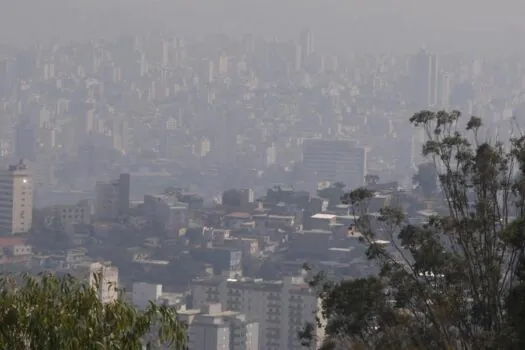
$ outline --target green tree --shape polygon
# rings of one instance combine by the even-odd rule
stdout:
[[[139,311],[126,302],[122,297],[111,303],[102,303],[99,298],[96,289],[69,276],[59,277],[49,274],[42,274],[37,277],[25,276],[0,277],[0,349],[19,350],[96,349],[106,350],[115,349],[141,349],[144,343],[150,349],[159,344],[165,344],[173,349],[183,349],[186,341],[185,327],[178,321],[174,310],[165,306],[158,306],[152,303],[143,311]]]
[[[438,188],[438,175],[435,164],[431,162],[419,164],[417,173],[413,177],[413,183],[417,185],[422,191],[425,196],[428,197],[435,193]]]
[[[480,140],[481,119],[472,116],[466,123],[466,132],[460,133],[460,112],[439,112],[421,111],[409,119],[414,126],[423,128],[429,140],[423,147],[423,154],[433,160],[443,192],[443,204],[448,210],[446,215],[432,217],[424,225],[411,225],[401,208],[394,204],[381,210],[379,218],[368,214],[368,204],[373,192],[363,188],[347,193],[344,198],[358,217],[356,224],[367,247],[367,257],[378,266],[378,275],[334,283],[316,275],[310,284],[318,289],[322,302],[322,323],[326,325],[325,349],[353,349],[358,347],[370,349],[463,349],[509,350],[525,348],[525,171],[525,136],[511,138],[507,143]],[[305,342],[312,341],[312,331],[301,334]],[[377,239],[389,240],[391,245],[378,244]],[[304,330],[312,330],[311,325]]]

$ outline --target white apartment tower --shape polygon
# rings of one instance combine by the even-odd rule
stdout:
[[[307,180],[311,181],[320,182],[324,181],[335,182],[339,181],[345,183],[351,189],[363,186],[367,168],[367,153],[365,148],[356,146],[351,140],[331,139],[308,139],[303,141],[303,149],[302,172]]]
[[[452,77],[451,75],[446,73],[442,73],[441,77],[440,88],[440,108],[447,110],[449,109],[450,105],[451,86],[452,82]]]
[[[259,330],[258,323],[250,320],[247,316],[239,312],[231,311],[223,311],[221,304],[206,304],[200,309],[193,310],[179,311],[179,319],[188,325],[188,350],[259,350]]]
[[[315,323],[315,318],[318,313],[318,299],[316,293],[309,286],[302,277],[286,277],[281,281],[265,281],[258,279],[228,279],[222,276],[218,276],[207,279],[195,280],[192,285],[193,308],[201,308],[210,303],[220,303],[225,310],[238,312],[258,323],[259,333],[259,350],[279,350],[286,349],[293,350],[306,349],[301,344],[297,333],[302,330],[306,323]],[[323,333],[318,331],[315,337],[320,344],[323,338]],[[317,343],[311,348],[317,348]]]
[[[419,108],[426,109],[429,107],[436,107],[439,101],[439,95],[440,83],[439,85],[440,75],[439,60],[437,55],[431,54],[425,50],[421,50],[411,58],[410,65],[410,75],[413,83],[412,90],[414,101]]]
[[[110,303],[116,301],[118,297],[118,268],[104,263],[96,262],[88,262],[81,264],[75,265],[71,271],[71,274],[80,280],[87,281],[91,287],[97,287],[97,292],[101,302],[104,303]],[[96,284],[98,277],[98,285]]]
[[[8,169],[0,172],[0,234],[9,234],[24,233],[30,230],[32,223],[33,197],[33,186],[31,173],[26,165],[21,160],[18,164],[9,166]]]
[[[306,29],[301,33],[300,37],[301,55],[303,60],[305,59],[314,53],[314,43],[313,34],[311,30],[310,29]]]

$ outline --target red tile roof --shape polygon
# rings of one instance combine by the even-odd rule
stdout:
[[[25,244],[25,239],[21,237],[0,237],[0,247],[6,247],[10,246],[19,245]]]

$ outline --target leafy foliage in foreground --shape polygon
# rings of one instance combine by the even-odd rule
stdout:
[[[466,132],[460,133],[460,113],[456,111],[449,113],[423,111],[414,115],[410,120],[413,125],[424,129],[428,140],[423,148],[423,154],[431,160],[433,165],[426,168],[436,168],[447,214],[434,216],[422,225],[409,221],[402,210],[394,205],[382,208],[379,217],[369,214],[368,203],[373,193],[366,189],[359,189],[345,195],[343,200],[351,205],[357,218],[356,224],[368,247],[367,256],[380,266],[379,276],[343,281],[336,283],[327,281],[317,276],[311,283],[318,289],[323,302],[322,309],[326,327],[325,349],[471,349],[476,350],[525,349],[525,136],[519,136],[503,142],[490,142],[480,139],[481,119],[473,117],[465,123]],[[387,247],[376,243],[377,238],[390,240],[391,245]],[[306,341],[311,340],[308,334],[301,334]]]
[[[146,344],[149,349],[160,343],[167,344],[173,349],[183,349],[186,341],[185,327],[178,322],[176,312],[169,308],[151,303],[146,310],[140,312],[121,298],[111,303],[102,303],[98,297],[97,290],[86,283],[81,283],[70,276],[59,277],[49,274],[43,274],[37,277],[25,276],[0,277],[0,349],[18,350],[95,349],[105,350],[116,349],[141,349],[145,339],[154,332],[156,340]]]

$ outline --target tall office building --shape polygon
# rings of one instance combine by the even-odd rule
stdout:
[[[223,311],[220,303],[213,304],[204,304],[201,309],[181,311],[178,314],[180,320],[188,325],[188,350],[200,350],[204,349],[223,350],[259,350],[259,330],[258,323],[251,320],[241,313],[233,311]]]
[[[170,47],[168,42],[164,41],[162,44],[162,52],[161,63],[163,67],[167,67],[169,64],[170,59],[169,55],[170,51]]]
[[[204,80],[206,84],[209,84],[213,82],[215,74],[215,69],[214,62],[211,60],[209,60],[206,65]]]
[[[37,140],[38,138],[38,148],[43,149],[47,151],[49,151],[55,148],[56,144],[56,129],[48,123],[39,128]],[[24,159],[26,158],[21,158]]]
[[[427,96],[429,106],[437,106],[438,102],[438,98],[440,91],[439,92],[440,85],[439,81],[440,81],[439,63],[437,55],[431,54],[428,58],[428,64],[429,68],[428,73],[428,98]]]
[[[21,120],[17,124],[15,130],[15,154],[18,159],[24,159],[32,161],[36,159],[37,139],[37,130],[35,125],[29,121],[29,117],[21,117]]]
[[[419,106],[416,108],[426,109],[429,107],[436,106],[438,102],[439,88],[439,66],[438,57],[433,54],[429,54],[426,50],[422,50],[412,57],[410,63],[410,75],[412,82],[412,95],[414,103]]]
[[[245,52],[252,53],[255,51],[255,40],[253,35],[251,34],[247,34],[243,36],[242,41],[242,46]]]
[[[141,53],[141,56],[139,64],[140,72],[140,76],[143,77],[147,75],[148,73],[149,68],[149,64],[145,53]]]
[[[114,120],[112,124],[112,133],[111,133],[113,141],[113,148],[118,151],[125,155],[128,147],[129,137],[128,122],[124,119],[120,119],[118,120]]]
[[[239,312],[258,323],[259,333],[259,349],[270,350],[279,350],[284,349],[295,350],[306,349],[301,344],[297,335],[307,322],[315,324],[315,314],[319,315],[317,294],[305,282],[303,277],[286,277],[280,281],[265,281],[258,279],[229,279],[224,276],[216,276],[211,278],[195,280],[192,284],[192,304],[194,308],[201,308],[210,303],[220,303],[225,310]],[[317,344],[313,344],[312,348],[317,348],[324,338],[321,330],[317,329],[314,339]]]
[[[18,164],[9,166],[8,169],[0,172],[0,234],[9,234],[24,233],[30,230],[32,223],[33,195],[33,186],[31,173],[26,165],[21,160]]]
[[[302,63],[303,59],[302,52],[303,51],[301,45],[298,43],[293,43],[292,45],[293,53],[293,59],[294,65],[293,67],[296,72],[301,71],[302,67]]]
[[[276,147],[274,143],[272,143],[272,145],[266,149],[266,158],[265,160],[266,166],[270,166],[276,164],[277,160],[277,151]]]
[[[26,161],[27,166],[31,169],[32,181],[34,186],[39,186],[37,187],[46,186],[51,186],[56,184],[56,179],[54,175],[55,169],[55,165],[48,155],[47,157],[43,155],[38,157],[36,161]]]
[[[103,182],[97,182],[95,190],[95,215],[98,220],[115,220],[128,212],[130,200],[130,174],[120,174],[119,179],[111,181],[107,183]]]
[[[473,78],[477,78],[481,76],[483,72],[483,62],[481,59],[477,59],[473,62],[472,69],[472,74]]]
[[[440,98],[439,96],[440,104],[440,108],[447,110],[450,106],[450,101],[451,89],[452,79],[451,75],[446,73],[442,73],[441,75],[440,84]]]
[[[302,171],[304,178],[308,181],[313,181],[317,182],[326,181],[335,182],[339,181],[344,183],[350,188],[356,188],[364,185],[364,179],[366,174],[367,164],[367,156],[366,149],[362,147],[356,147],[354,142],[348,140],[326,139],[308,139],[303,141],[303,152]]]
[[[18,53],[16,56],[15,62],[15,66],[16,72],[19,78],[23,80],[28,80],[35,76],[37,69],[37,54],[36,50],[32,49],[27,49]]]
[[[75,136],[77,144],[79,144],[86,140],[88,136],[97,130],[97,120],[94,109],[90,109],[83,112],[83,116],[81,114],[75,122]]]
[[[229,57],[224,54],[222,54],[219,56],[218,63],[218,74],[222,76],[226,76],[228,74],[229,58]]]
[[[300,36],[301,55],[303,59],[303,60],[310,56],[314,51],[314,42],[312,30],[308,29],[304,31],[303,31]]]

